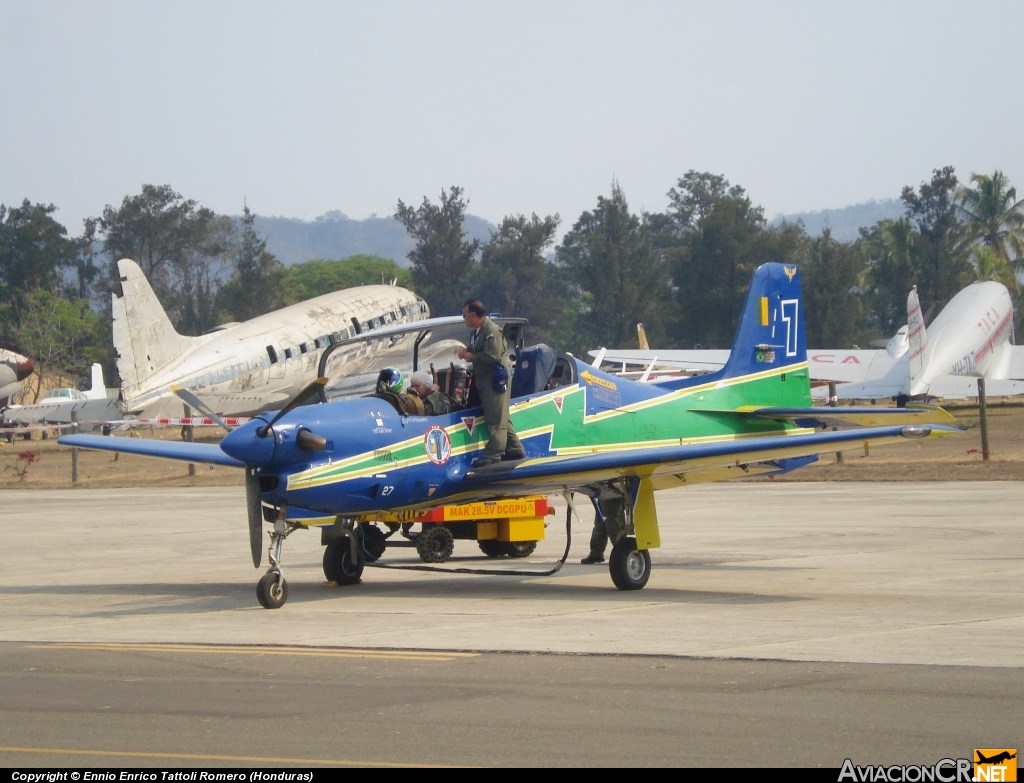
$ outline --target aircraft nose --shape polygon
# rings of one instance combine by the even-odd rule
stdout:
[[[18,362],[16,366],[16,376],[18,381],[24,380],[30,376],[34,370],[34,363],[31,359],[27,359],[24,361]]]
[[[262,467],[268,465],[273,458],[276,448],[276,439],[273,430],[262,436],[257,432],[267,423],[261,419],[257,418],[230,432],[222,440],[220,445],[223,451],[230,456],[251,467]]]

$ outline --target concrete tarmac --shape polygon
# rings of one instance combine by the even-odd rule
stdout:
[[[813,483],[763,482],[713,484],[657,493],[663,547],[653,550],[650,582],[642,591],[618,591],[603,565],[582,566],[594,514],[588,501],[578,504],[583,517],[572,521],[570,555],[562,569],[549,574],[567,546],[564,504],[561,500],[534,555],[518,560],[484,558],[474,541],[456,541],[454,558],[429,572],[411,547],[389,547],[380,564],[418,569],[367,567],[358,586],[324,587],[319,531],[297,531],[286,540],[282,562],[290,597],[281,610],[259,607],[254,588],[263,571],[251,567],[243,488],[5,491],[0,517],[8,554],[0,574],[0,642],[272,644],[341,648],[652,655],[732,659],[1019,667],[1024,626],[1023,482]],[[526,576],[454,573],[473,569],[530,571]]]

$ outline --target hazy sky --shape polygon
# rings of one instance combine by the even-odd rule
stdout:
[[[470,212],[498,224],[507,215],[561,215],[563,233],[618,182],[633,212],[665,210],[668,192],[689,169],[712,172],[743,188],[766,215],[836,208],[873,199],[898,198],[903,187],[929,181],[934,169],[952,164],[961,180],[998,169],[1024,190],[1023,109],[1018,83],[1024,4],[1018,0],[736,0],[295,0],[271,2],[260,0],[0,0],[0,203],[51,202],[71,235],[81,234],[81,220],[140,192],[143,184],[165,185],[221,214],[240,214],[245,202],[256,215],[311,219],[336,209],[355,219],[393,214],[398,200],[416,206],[455,185],[463,188]]]

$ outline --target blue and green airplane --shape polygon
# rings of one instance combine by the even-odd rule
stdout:
[[[548,377],[532,378],[528,389],[514,375],[510,416],[526,452],[525,459],[472,467],[488,442],[487,428],[478,405],[439,416],[418,415],[388,393],[318,404],[326,378],[280,411],[265,413],[230,431],[218,445],[73,434],[59,439],[60,444],[241,468],[246,478],[251,548],[258,568],[264,523],[271,525],[270,567],[256,587],[261,605],[276,609],[287,599],[287,586],[280,567],[282,541],[292,530],[311,525],[329,525],[324,561],[325,575],[344,584],[359,581],[364,565],[383,553],[383,535],[371,522],[385,514],[414,514],[433,507],[485,500],[560,493],[571,503],[574,492],[595,499],[625,498],[627,534],[615,543],[608,563],[612,580],[619,589],[641,589],[652,571],[649,550],[661,546],[654,493],[660,489],[785,472],[814,462],[820,454],[960,432],[953,417],[939,407],[866,408],[813,406],[803,326],[805,316],[798,266],[766,262],[755,271],[727,365],[715,373],[645,384],[609,374],[563,353]]]

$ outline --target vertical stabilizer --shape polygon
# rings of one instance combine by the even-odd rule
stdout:
[[[86,399],[106,399],[108,395],[103,374],[103,369],[101,363],[93,363],[91,366],[91,384],[90,389],[84,392]]]
[[[641,321],[637,323],[638,341],[639,349],[644,350],[649,350],[650,348],[644,327]]]
[[[138,264],[128,258],[118,261],[120,292],[112,295],[113,342],[117,360],[117,367],[122,383],[122,395],[127,401],[141,392],[150,377],[177,359],[192,346],[193,339],[177,333]]]
[[[763,264],[755,271],[726,366],[717,372],[658,384],[663,388],[684,388],[688,386],[714,384],[728,388],[734,405],[740,407],[778,406],[783,407],[809,407],[812,403],[804,324],[805,319],[799,270],[797,265],[773,262]],[[716,405],[730,398],[715,398]],[[690,403],[699,408],[699,401],[695,399]]]
[[[909,293],[907,301],[908,331],[909,389],[913,389],[917,380],[923,377],[925,358],[925,351],[927,347],[927,335],[921,310],[916,286],[914,286]]]
[[[806,370],[807,359],[804,332],[804,316],[799,269],[795,264],[767,263],[760,266],[755,272],[729,357],[724,369],[726,377],[759,373],[792,365],[803,365]]]

